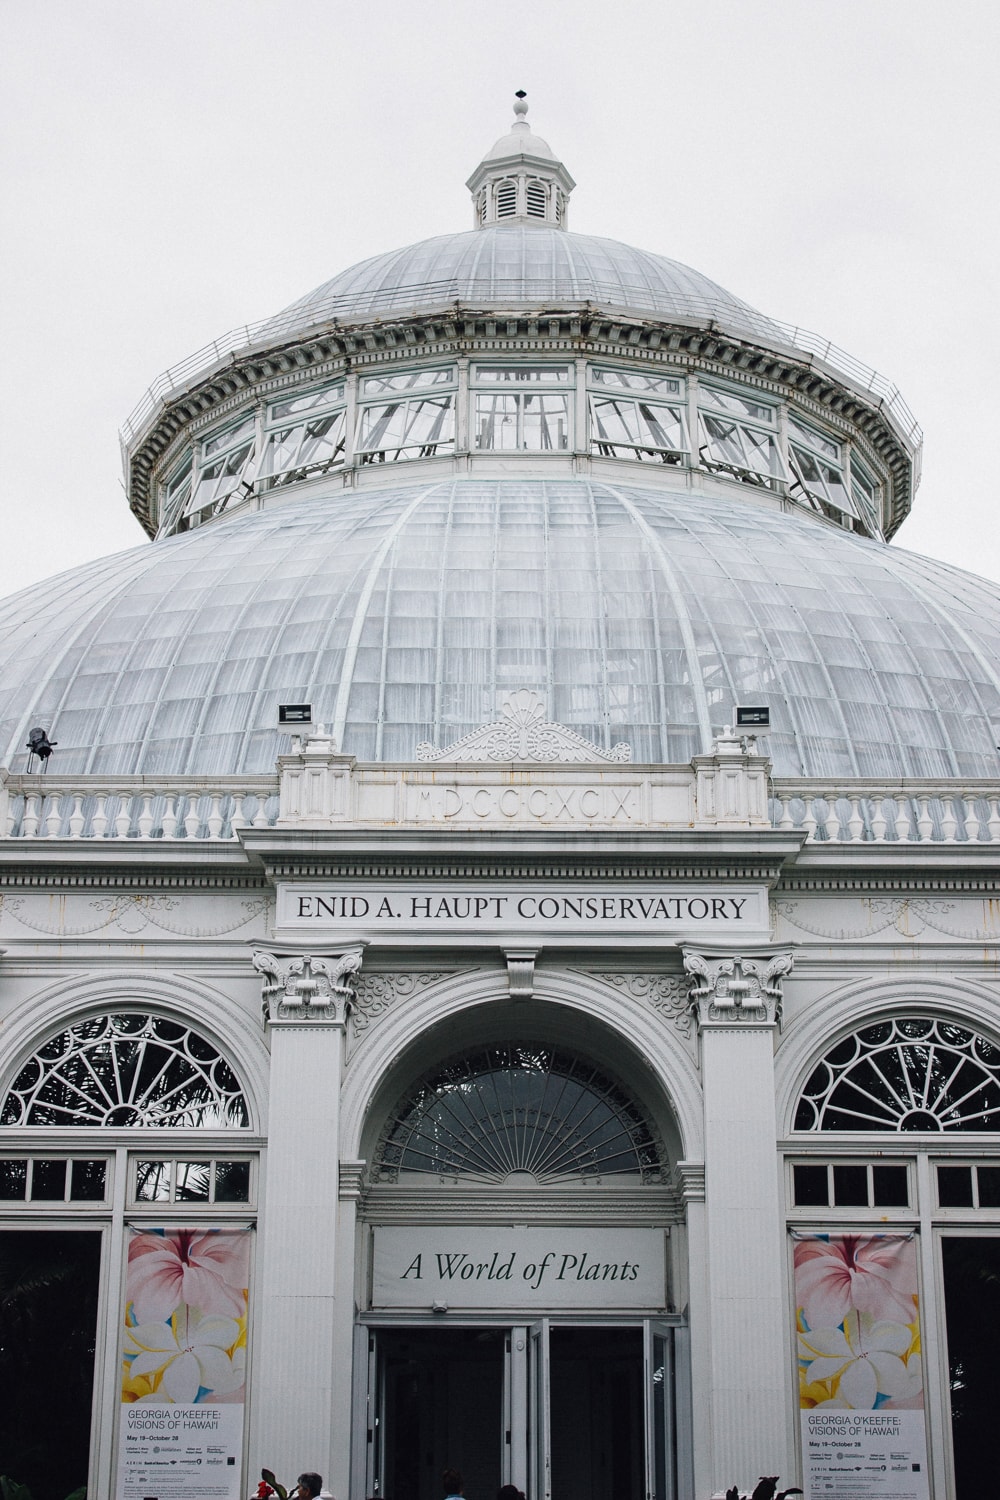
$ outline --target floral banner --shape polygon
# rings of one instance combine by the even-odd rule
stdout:
[[[120,1430],[117,1500],[239,1500],[242,1489],[241,1458],[242,1452],[250,1230],[132,1229],[128,1245],[122,1372],[122,1418]]]
[[[794,1269],[804,1489],[812,1500],[929,1500],[924,1418],[916,1248],[912,1235],[832,1234],[795,1235]]]

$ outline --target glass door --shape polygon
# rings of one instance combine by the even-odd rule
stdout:
[[[684,1404],[684,1375],[676,1357],[677,1330],[665,1322],[646,1320],[630,1324],[566,1323],[545,1318],[529,1325],[379,1327],[359,1342],[359,1360],[367,1363],[367,1392],[358,1392],[358,1413],[365,1412],[364,1461],[355,1463],[355,1497],[389,1497],[393,1500],[440,1500],[441,1471],[448,1466],[463,1473],[465,1492],[475,1500],[492,1500],[501,1485],[512,1484],[531,1500],[690,1500],[687,1466],[678,1438],[678,1404]]]
[[[549,1351],[549,1319],[542,1319],[529,1327],[529,1350],[527,1414],[530,1488],[528,1500],[551,1500],[550,1406]]]
[[[364,1471],[367,1496],[387,1496],[394,1500],[440,1500],[442,1471],[449,1467],[463,1475],[465,1492],[479,1500],[492,1500],[503,1482],[507,1465],[504,1420],[505,1356],[507,1329],[492,1327],[413,1327],[372,1329],[369,1344],[367,1460]]]
[[[646,1493],[653,1500],[676,1500],[675,1463],[676,1444],[674,1435],[676,1404],[673,1352],[673,1329],[668,1325],[651,1320],[644,1327],[643,1353],[646,1412]]]

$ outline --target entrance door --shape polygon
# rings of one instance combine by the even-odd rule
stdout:
[[[675,1436],[677,1391],[673,1357],[674,1328],[651,1320],[630,1325],[560,1324],[546,1318],[531,1326],[379,1328],[370,1337],[368,1452],[364,1494],[395,1500],[441,1500],[441,1473],[447,1466],[463,1473],[465,1492],[476,1500],[494,1500],[500,1485],[511,1483],[535,1500],[685,1500],[689,1486],[679,1479]]]
[[[493,1500],[504,1479],[505,1430],[504,1426],[506,1330],[502,1328],[417,1328],[377,1330],[374,1407],[377,1416],[370,1432],[371,1453],[369,1494],[396,1500],[442,1500],[441,1475],[445,1468],[457,1469],[464,1477],[466,1494],[479,1500]]]

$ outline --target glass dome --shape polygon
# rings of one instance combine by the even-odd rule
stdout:
[[[545,697],[547,714],[605,748],[626,739],[638,762],[684,763],[705,748],[739,701],[770,703],[773,729],[764,745],[778,774],[829,777],[968,777],[996,775],[994,723],[1000,723],[1000,590],[983,580],[777,507],[692,492],[666,476],[656,486],[568,479],[454,479],[306,495],[88,565],[15,595],[0,605],[0,742],[4,764],[22,769],[28,729],[42,724],[59,746],[52,767],[60,774],[268,773],[289,741],[276,729],[279,702],[311,702],[315,719],[332,727],[343,751],[364,760],[411,760],[421,740],[443,748],[496,715],[502,692],[529,687]]]
[[[464,233],[441,235],[365,260],[332,278],[279,313],[268,327],[291,336],[332,318],[355,320],[369,314],[400,315],[452,303],[493,308],[539,304],[547,308],[591,303],[605,307],[626,308],[665,320],[716,321],[772,342],[788,343],[777,324],[697,271],[677,261],[603,237],[568,232],[547,224],[497,223]]]

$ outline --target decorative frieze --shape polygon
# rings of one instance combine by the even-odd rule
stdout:
[[[428,742],[418,744],[415,751],[417,761],[474,762],[581,763],[604,762],[620,763],[632,761],[632,749],[626,742],[619,742],[608,751],[604,751],[569,728],[546,719],[544,701],[538,693],[527,688],[503,695],[499,720],[482,726],[450,745],[440,749]]]
[[[283,1022],[326,1022],[344,1026],[354,999],[357,977],[363,961],[363,947],[359,945],[339,952],[320,954],[298,953],[274,953],[259,949],[252,952],[253,967],[262,977],[262,1007],[265,1026]]]
[[[685,1037],[690,1037],[693,1024],[693,1017],[689,1002],[689,982],[680,975],[603,973],[599,976],[618,990],[643,1003],[647,1004],[661,1015]]]
[[[351,1029],[355,1036],[364,1032],[385,1015],[396,1003],[432,986],[446,976],[440,972],[368,972],[356,974],[355,994],[351,1012]]]
[[[783,979],[792,970],[793,956],[788,948],[739,953],[716,950],[697,951],[684,945],[682,949],[684,970],[689,977],[689,1003],[701,1029],[712,1024],[770,1026],[780,1021]]]

